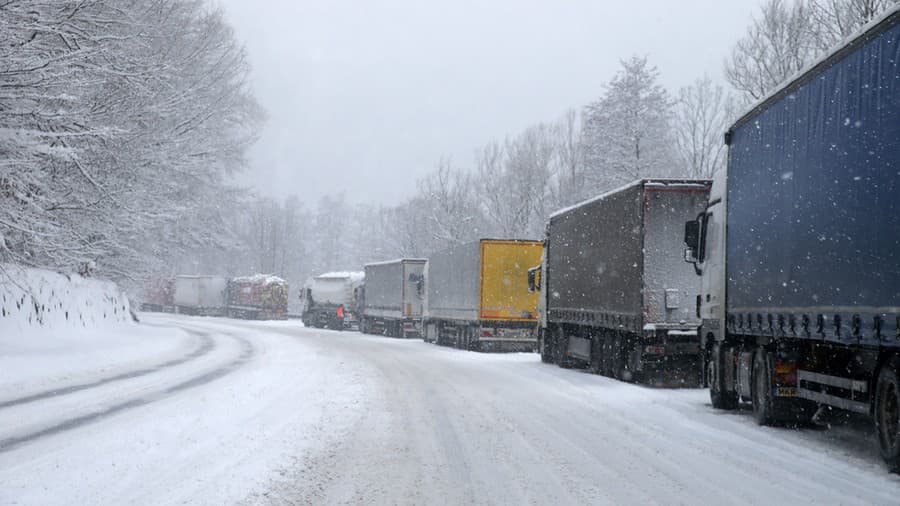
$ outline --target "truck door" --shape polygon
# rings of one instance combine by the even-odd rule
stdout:
[[[724,338],[725,312],[725,277],[724,273],[725,265],[725,239],[724,204],[720,201],[711,201],[701,219],[702,224],[701,229],[700,247],[698,253],[698,265],[701,270],[701,289],[698,309],[700,314],[702,329],[701,339],[703,343],[710,334]]]
[[[405,285],[403,293],[405,294],[404,306],[402,312],[405,317],[419,318],[423,316],[424,296],[424,264],[404,264],[404,281]]]

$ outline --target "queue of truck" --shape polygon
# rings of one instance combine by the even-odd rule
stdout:
[[[251,276],[245,276],[230,278],[222,276],[204,275],[182,275],[154,280],[146,286],[142,295],[141,309],[145,311],[167,312],[192,315],[217,316],[226,316],[248,319],[287,319],[288,285],[283,279],[268,275],[258,274]]]
[[[890,470],[900,472],[900,4],[750,109],[726,131],[727,165],[712,180],[642,179],[550,215],[543,240],[484,239],[435,253],[426,259],[410,258],[367,264],[362,272],[333,272],[310,279],[300,292],[306,326],[344,329],[358,327],[362,333],[421,338],[428,342],[474,351],[539,351],[542,361],[628,381],[709,387],[712,408],[733,411],[748,402],[758,423],[767,425],[806,424],[831,408],[871,416],[882,455]],[[179,276],[169,285],[155,288],[173,307],[204,314],[240,281]],[[234,310],[255,308],[251,302],[223,305]]]
[[[808,424],[830,410],[843,410],[871,416],[883,458],[891,472],[900,472],[900,10],[897,6],[753,107],[726,132],[727,166],[710,181],[645,179],[550,215],[542,248],[530,243],[541,259],[524,272],[534,305],[524,296],[518,279],[529,256],[510,255],[486,261],[484,241],[435,254],[426,264],[423,336],[426,340],[467,349],[503,349],[499,344],[535,342],[542,360],[630,381],[675,377],[679,384],[707,384],[714,409],[733,410],[748,402],[758,423],[768,425]]]

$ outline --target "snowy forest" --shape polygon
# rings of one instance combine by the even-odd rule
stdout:
[[[91,271],[129,284],[159,275],[202,273],[233,275],[260,272],[278,275],[296,286],[308,276],[329,270],[360,269],[364,263],[403,256],[419,257],[454,244],[485,237],[540,238],[550,212],[641,177],[709,178],[725,164],[724,131],[743,111],[897,0],[769,0],[756,15],[724,61],[725,86],[704,75],[679,90],[665,90],[651,56],[598,54],[597,58],[620,58],[620,69],[598,92],[596,99],[503,137],[473,147],[472,160],[439,158],[408,199],[390,207],[356,203],[352,195],[329,195],[311,203],[296,195],[281,201],[255,194],[230,182],[234,173],[248,169],[245,156],[266,118],[247,85],[250,64],[221,11],[200,0],[86,0],[75,2],[48,0],[12,0],[0,5],[0,261],[67,270]]]

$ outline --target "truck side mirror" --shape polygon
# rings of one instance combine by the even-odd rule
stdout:
[[[541,267],[539,266],[537,267],[533,267],[528,270],[528,288],[530,294],[540,289],[540,277]]]

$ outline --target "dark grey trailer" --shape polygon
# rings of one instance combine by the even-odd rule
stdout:
[[[702,369],[694,301],[699,293],[700,284],[691,266],[684,264],[682,252],[684,222],[702,211],[706,203],[711,182],[702,180],[644,179],[553,214],[548,222],[542,273],[541,293],[544,312],[541,350],[544,361],[554,361],[564,366],[589,365],[594,372],[627,379],[671,373],[695,381]]]
[[[360,330],[365,333],[376,333],[394,337],[420,337],[422,332],[422,319],[424,311],[425,289],[424,271],[427,259],[399,259],[391,261],[367,264],[364,268],[366,283]]]

